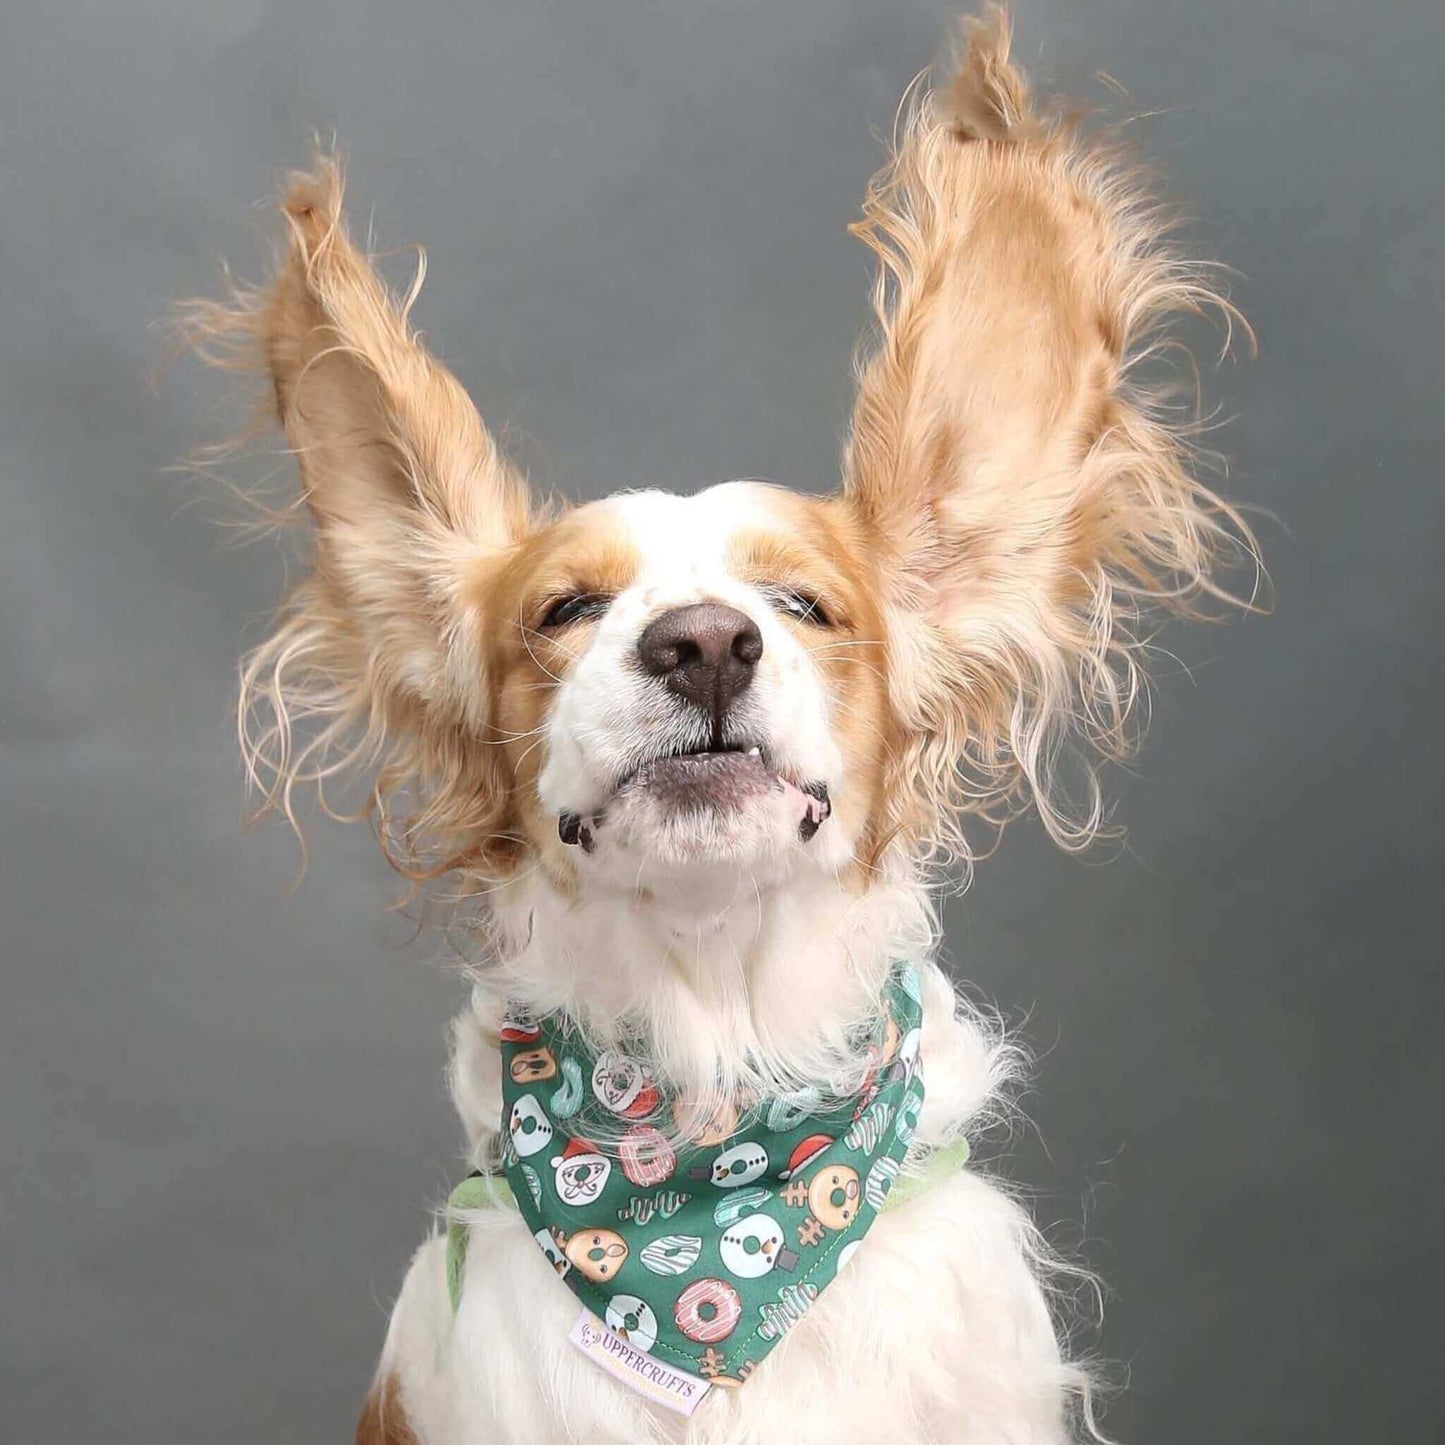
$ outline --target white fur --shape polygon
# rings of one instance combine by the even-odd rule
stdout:
[[[566,1342],[578,1302],[547,1267],[518,1214],[500,1210],[473,1225],[460,1313],[448,1319],[443,1240],[433,1239],[417,1254],[395,1311],[381,1367],[398,1381],[406,1414],[422,1445],[619,1445],[680,1440],[695,1445],[877,1445],[881,1442],[956,1442],[960,1445],[1049,1445],[1067,1438],[1064,1399],[1078,1375],[1063,1363],[1033,1270],[1034,1231],[1020,1208],[983,1179],[967,1171],[878,1219],[855,1258],[740,1390],[715,1390],[689,1421],[658,1411],[601,1372]]]
[[[647,622],[668,609],[707,599],[732,605],[752,618],[761,631],[765,648],[753,682],[728,717],[730,735],[767,738],[772,763],[808,779],[838,785],[844,762],[829,729],[827,694],[804,650],[775,616],[765,594],[730,575],[726,560],[728,539],[739,529],[768,522],[766,486],[733,481],[684,498],[655,490],[623,494],[592,505],[596,519],[622,525],[643,560],[636,581],[611,604],[586,651],[569,671],[546,724],[546,758],[539,780],[539,795],[547,811],[589,814],[606,805],[616,777],[665,748],[704,745],[708,724],[635,666],[636,641]],[[790,847],[797,821],[777,811],[734,820],[732,837],[700,839],[682,860],[657,837],[638,837],[640,818],[628,830],[640,848],[611,847],[617,824],[600,830],[598,854],[582,863],[595,882],[609,882],[630,891],[664,882],[681,868],[688,892],[697,892],[699,852],[717,852],[729,887],[739,861],[774,878],[802,857],[811,868],[835,869],[848,859],[851,840],[843,827],[825,829],[805,853]]]
[[[848,1078],[890,964],[901,955],[924,967],[926,1103],[911,1160],[993,1118],[1011,1055],[930,960],[937,932],[917,858],[969,860],[964,815],[1002,820],[1032,802],[1055,838],[1077,848],[1099,832],[1103,814],[1087,763],[1083,809],[1070,812],[1055,767],[1076,736],[1101,758],[1123,757],[1143,681],[1144,607],[1196,613],[1232,559],[1257,555],[1241,517],[1193,475],[1194,427],[1137,368],[1171,347],[1164,326],[1217,300],[1112,144],[1094,144],[1059,107],[1036,105],[1009,56],[1007,15],[972,22],[948,83],[914,91],[855,229],[877,253],[877,342],[862,358],[839,495],[816,508],[757,483],[729,484],[687,499],[636,492],[551,517],[535,506],[455,380],[419,346],[407,316],[347,236],[335,158],[292,180],[283,203],[290,240],[271,287],[188,308],[185,330],[219,364],[265,367],[316,529],[310,570],[242,671],[241,733],[250,776],[293,822],[293,788],[366,766],[389,858],[418,885],[444,874],[484,895],[471,1004],[456,1024],[452,1087],[476,1160],[491,1162],[500,1118],[498,1028],[506,1003],[568,1011],[601,1046],[619,1035],[704,1116],[740,1095]],[[574,1304],[509,1211],[475,1220],[462,1308],[452,1316],[435,1242],[420,1252],[398,1302],[368,1420],[393,1403],[422,1445],[547,1442],[1064,1441],[1088,1381],[1060,1357],[1042,1283],[1049,1262],[1023,1214],[976,1169],[883,1216],[843,1276],[738,1391],[711,1398],[690,1425],[656,1416],[565,1344]],[[708,598],[748,613],[765,643],[703,657],[726,636],[714,625],[665,678],[637,652],[642,629],[668,609]],[[756,668],[721,719],[677,695],[741,678]],[[773,610],[793,585],[825,594],[786,623]],[[757,530],[747,575],[733,575],[741,527]],[[752,568],[776,567],[776,595],[747,581]],[[571,587],[589,604],[556,612]]]
[[[453,1317],[445,1286],[443,1241],[433,1238],[416,1256],[395,1309],[381,1365],[421,1445],[478,1445],[682,1441],[700,1445],[839,1445],[843,1442],[1056,1442],[1068,1438],[1068,1399],[1083,1377],[1061,1359],[1037,1269],[1044,1253],[1023,1211],[978,1172],[968,1171],[880,1217],[845,1272],[740,1390],[716,1390],[689,1422],[652,1409],[567,1344],[578,1302],[547,1267],[518,1214],[501,1208],[474,1219],[460,1311]],[[476,1160],[488,1158],[502,1111],[497,1029],[508,1001],[568,1010],[601,1041],[625,1024],[645,1031],[655,1062],[681,1091],[804,1079],[836,1066],[848,1025],[870,1013],[891,959],[919,960],[925,984],[926,1099],[912,1169],[927,1150],[988,1119],[1010,1059],[994,1032],[959,1004],[944,973],[929,960],[937,938],[924,884],[899,863],[860,894],[846,891],[836,875],[854,840],[831,820],[811,843],[745,831],[741,847],[717,837],[716,856],[682,868],[650,854],[646,835],[608,840],[584,863],[579,897],[563,897],[540,870],[526,871],[490,898],[484,957],[473,972],[473,999],[454,1024],[452,1091]],[[760,593],[726,574],[725,539],[761,503],[757,489],[737,484],[684,500],[647,492],[598,505],[622,519],[646,560],[639,581],[617,600],[560,691],[548,722],[540,794],[549,811],[601,808],[615,773],[695,725],[660,687],[628,664],[641,628],[664,607],[715,597],[747,610],[764,630],[765,654],[745,718],[779,761],[836,784],[846,765],[829,731],[827,691]]]

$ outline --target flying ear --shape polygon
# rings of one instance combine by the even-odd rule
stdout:
[[[878,253],[878,345],[863,365],[845,464],[844,498],[879,544],[888,614],[891,691],[907,742],[896,759],[894,829],[966,853],[956,822],[960,810],[1005,813],[1031,799],[1058,840],[1080,845],[1096,832],[1102,815],[1092,771],[1073,809],[1059,797],[1054,764],[1061,740],[1076,728],[1106,757],[1127,749],[1127,718],[1140,686],[1137,619],[1150,602],[1185,611],[1204,594],[1220,595],[1210,576],[1231,545],[1253,546],[1239,517],[1191,476],[1188,442],[1133,372],[1158,350],[1162,322],[1220,302],[1164,241],[1165,226],[1125,164],[1063,117],[1039,112],[1009,54],[1009,20],[997,9],[966,27],[964,52],[947,86],[915,100],[891,162],[873,180],[856,232]]]
[[[436,808],[446,808],[448,793],[472,794],[468,827],[476,831],[481,794],[504,794],[496,780],[462,775],[501,750],[463,744],[488,726],[477,579],[529,526],[529,502],[523,481],[505,463],[462,387],[413,334],[407,316],[422,278],[403,302],[393,297],[346,233],[339,162],[322,155],[310,173],[291,176],[281,207],[286,227],[286,247],[269,287],[183,308],[180,326],[198,352],[221,364],[262,370],[272,383],[276,413],[298,463],[302,493],[314,525],[310,574],[288,596],[275,632],[242,665],[242,741],[253,782],[294,820],[290,796],[297,781],[320,782],[360,758],[381,768],[377,802],[424,775]],[[410,846],[393,859],[413,873]]]

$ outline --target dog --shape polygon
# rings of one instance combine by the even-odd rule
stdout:
[[[777,1290],[766,1354],[735,1379],[709,1350],[670,1377],[708,1391],[692,1412],[658,1403],[636,1377],[666,1320],[637,1299],[582,1338],[628,1356],[631,1381],[576,1346],[577,1293],[637,1255],[614,1218],[533,1230],[522,1188],[460,1206],[412,1260],[356,1435],[364,1445],[686,1441],[696,1445],[1063,1441],[1094,1430],[1090,1374],[1052,1315],[1060,1268],[1022,1206],[980,1168],[933,1167],[1005,1110],[1018,1053],[937,964],[936,883],[972,860],[969,834],[1031,807],[1062,845],[1082,848],[1103,826],[1096,764],[1127,752],[1150,609],[1200,614],[1251,537],[1237,511],[1199,482],[1189,429],[1141,367],[1179,314],[1227,304],[1170,243],[1168,225],[1115,140],[1033,94],[1011,59],[1008,18],[997,10],[965,26],[955,62],[936,86],[915,88],[853,231],[877,254],[876,334],[861,361],[838,493],[819,497],[743,480],[684,496],[641,490],[574,507],[543,504],[501,452],[459,384],[423,347],[398,300],[347,235],[339,162],[325,154],[284,193],[285,247],[269,285],[189,308],[184,325],[210,359],[260,370],[298,466],[312,538],[309,570],[242,671],[242,739],[253,782],[290,817],[296,786],[360,771],[370,780],[383,848],[418,888],[451,879],[477,925],[469,1004],[455,1022],[451,1088],[481,1179],[542,1180],[519,1156],[523,1129],[561,1129],[535,1102],[547,1089],[592,1088],[626,1130],[649,1117],[651,1159],[712,1148],[671,1199],[730,1184],[725,1147],[752,1106],[826,1084],[868,1117],[910,1132],[884,1174],[921,1185],[893,1209],[842,1165],[799,1236],[759,1208],[739,1242],[798,1272],[817,1237],[871,1223],[833,1279]],[[572,1138],[555,1159],[561,1209],[584,1209],[628,1161],[606,1141]],[[536,1021],[557,1018],[593,1051],[595,1073],[569,1079]],[[879,1002],[904,959],[922,1025],[902,1043]],[[677,1299],[677,1327],[721,1329],[738,1293],[724,1276],[698,1315]],[[1064,801],[1059,759],[1081,749],[1091,761],[1083,804]],[[868,1107],[880,1089],[927,1076],[910,1116]],[[663,1276],[704,1247],[679,1236],[652,1260]],[[772,1196],[805,1202],[806,1163]]]

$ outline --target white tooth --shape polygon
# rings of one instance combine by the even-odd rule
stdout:
[[[761,756],[761,749],[759,745],[748,749],[748,756]]]

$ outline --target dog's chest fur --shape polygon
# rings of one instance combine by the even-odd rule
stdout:
[[[741,1389],[715,1389],[688,1421],[656,1410],[599,1371],[567,1342],[578,1302],[549,1269],[520,1216],[501,1208],[473,1224],[459,1307],[454,1317],[446,1285],[444,1240],[434,1237],[417,1254],[395,1309],[378,1378],[425,1445],[494,1445],[560,1441],[819,1442],[940,1439],[1056,1442],[1064,1437],[1063,1400],[1072,1377],[1059,1352],[1036,1272],[1042,1250],[1025,1213],[986,1178],[965,1170],[879,1217],[848,1271],[831,1284]],[[924,1055],[929,1082],[919,1141],[934,1144],[986,1115],[1004,1067],[994,1039],[971,1016],[956,1013],[953,989],[937,967],[924,965]],[[454,1094],[471,1136],[482,1153],[499,1126],[501,1089],[494,1039],[500,1020],[499,998],[483,985],[455,1024]],[[924,1435],[927,1421],[954,1423]]]

